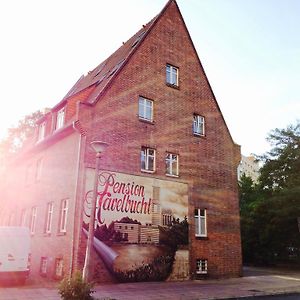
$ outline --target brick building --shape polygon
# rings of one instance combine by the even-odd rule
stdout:
[[[10,166],[3,183],[0,220],[2,224],[21,225],[29,226],[32,234],[32,267],[31,276],[43,276],[47,278],[59,278],[83,266],[86,238],[83,228],[88,222],[95,164],[95,154],[90,146],[90,141],[99,140],[106,141],[109,145],[101,160],[97,203],[96,230],[97,244],[93,253],[95,279],[104,282],[122,280],[129,269],[134,279],[140,280],[139,275],[145,266],[157,272],[157,265],[165,266],[160,278],[148,277],[152,280],[200,278],[204,276],[217,277],[239,276],[241,272],[241,258],[239,212],[237,188],[237,166],[240,160],[240,149],[232,139],[175,0],[170,0],[159,14],[143,27],[107,59],[85,76],[81,77],[62,100],[39,120],[32,142]],[[183,268],[184,278],[180,278],[175,268]],[[124,227],[119,233],[117,224]]]

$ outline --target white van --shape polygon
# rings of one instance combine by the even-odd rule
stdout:
[[[3,282],[24,283],[29,274],[30,252],[30,233],[27,227],[0,226],[0,283]]]

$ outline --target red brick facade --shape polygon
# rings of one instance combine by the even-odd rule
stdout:
[[[62,146],[66,133],[51,139],[51,129],[47,130],[49,145],[37,146],[28,160],[35,160],[44,147],[48,149],[47,157],[55,154],[57,158],[65,156],[54,151],[57,147],[62,151],[67,151],[71,160],[75,160],[77,164],[65,176],[68,180],[57,181],[61,176],[52,177],[50,184],[57,186],[70,180],[68,189],[73,191],[67,195],[71,202],[68,213],[68,230],[66,234],[66,249],[61,248],[61,237],[54,236],[47,251],[60,254],[44,254],[53,257],[59,256],[67,258],[64,265],[64,273],[82,266],[85,243],[85,239],[81,233],[82,209],[82,199],[84,192],[84,168],[94,166],[95,156],[88,144],[93,140],[102,140],[108,143],[109,147],[101,161],[101,169],[111,171],[184,183],[188,184],[189,255],[189,266],[190,278],[197,278],[196,269],[196,259],[206,259],[208,263],[208,275],[214,277],[241,276],[241,258],[239,212],[237,188],[237,167],[240,157],[240,148],[233,142],[176,3],[176,1],[169,1],[164,9],[146,28],[146,32],[122,65],[97,95],[101,82],[91,84],[73,94],[67,95],[57,108],[66,104],[65,124],[69,126],[70,135],[79,146],[73,154],[69,147]],[[154,173],[141,172],[141,146],[151,147],[156,150],[156,169]],[[207,237],[195,237],[194,209],[207,209]],[[138,116],[139,95],[153,101],[153,122],[141,121]],[[171,177],[166,175],[165,157],[167,152],[179,155],[179,177]],[[178,86],[166,85],[166,63],[177,67],[179,76]],[[193,119],[194,113],[205,117],[205,136],[197,136],[193,134]],[[107,271],[100,272],[104,265],[99,261],[100,267],[96,267],[99,281],[112,281],[111,277]],[[47,124],[54,122],[55,108],[46,116]],[[42,191],[39,200],[33,195],[34,201],[43,201]],[[61,166],[71,166],[65,161],[61,161]],[[44,241],[35,239],[34,243],[44,243]],[[49,193],[57,192],[57,187]],[[57,224],[58,220],[52,220]]]

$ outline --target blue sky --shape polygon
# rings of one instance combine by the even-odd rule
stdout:
[[[235,142],[242,145],[242,153],[247,155],[251,153],[260,154],[268,150],[268,144],[265,140],[267,133],[276,127],[283,128],[300,118],[300,97],[298,92],[300,79],[300,1],[296,0],[177,0],[178,4],[227,124]],[[6,128],[12,126],[25,115],[45,107],[52,107],[60,101],[80,76],[95,67],[160,11],[167,0],[109,0],[53,0],[49,1],[29,0],[12,0],[0,2],[0,19],[1,47],[0,54],[2,101],[2,108],[0,112],[0,137],[5,135]]]

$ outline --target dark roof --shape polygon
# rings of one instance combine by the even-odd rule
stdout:
[[[131,56],[135,51],[137,49],[158,19],[169,5],[169,4],[176,0],[169,0],[168,2],[161,12],[154,18],[150,22],[145,25],[133,36],[109,57],[101,63],[94,69],[88,72],[88,74],[80,78],[63,99],[64,100],[93,85],[97,86],[96,87],[92,94],[88,97],[87,102],[92,104],[92,103],[96,102],[98,98],[112,80],[118,73],[127,62]]]

